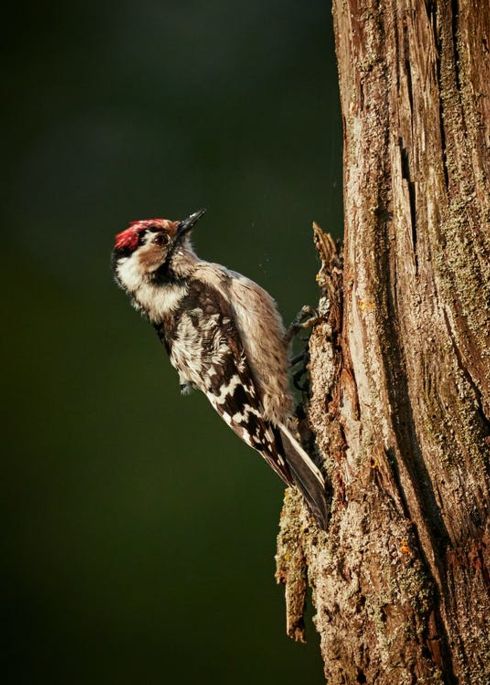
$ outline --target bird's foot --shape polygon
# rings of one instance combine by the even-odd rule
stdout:
[[[298,313],[293,321],[287,330],[285,338],[287,344],[289,344],[296,335],[302,330],[310,328],[318,322],[321,318],[317,310],[309,305],[304,305]]]
[[[294,387],[303,393],[307,392],[309,388],[308,371],[308,366],[309,357],[308,350],[304,349],[302,352],[292,357],[289,361],[292,372],[292,379]]]
[[[196,389],[196,387],[192,382],[188,381],[185,381],[180,383],[180,390],[182,395],[186,396],[192,393],[192,391]]]

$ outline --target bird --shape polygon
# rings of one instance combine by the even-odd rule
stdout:
[[[171,363],[178,373],[181,391],[185,394],[194,388],[202,391],[218,414],[245,443],[257,451],[286,485],[300,491],[318,526],[325,530],[327,526],[327,503],[324,477],[319,467],[303,447],[295,434],[293,398],[289,385],[288,339],[277,305],[270,294],[252,280],[224,266],[200,259],[193,248],[190,235],[206,210],[201,209],[180,220],[153,218],[133,221],[122,231],[116,234],[111,259],[114,278],[118,286],[128,295],[133,307],[144,315],[154,328],[165,348]]]

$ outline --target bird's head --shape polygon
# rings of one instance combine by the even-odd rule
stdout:
[[[136,289],[141,283],[158,275],[162,278],[180,276],[179,265],[183,270],[190,258],[195,257],[190,242],[190,233],[197,222],[206,211],[203,209],[193,213],[185,219],[176,221],[160,218],[133,221],[126,229],[116,235],[112,256],[113,267],[116,278],[123,287],[131,291]]]

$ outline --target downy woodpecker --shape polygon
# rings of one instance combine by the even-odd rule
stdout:
[[[318,467],[295,438],[292,419],[293,401],[288,382],[288,346],[282,321],[274,301],[266,291],[249,279],[220,265],[201,260],[195,253],[190,242],[190,232],[206,210],[199,210],[180,222],[159,218],[135,221],[125,230],[116,235],[112,261],[116,282],[128,295],[134,307],[148,318],[166,349],[172,364],[177,370],[183,391],[195,386],[205,394],[213,407],[239,437],[260,453],[287,486],[297,486],[320,526],[326,529],[327,509],[324,478]]]

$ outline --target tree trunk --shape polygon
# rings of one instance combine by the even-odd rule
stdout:
[[[331,515],[327,533],[317,530],[298,495],[287,491],[278,542],[277,578],[286,585],[288,633],[299,640],[303,637],[302,616],[306,585],[310,584],[328,685],[363,683],[394,685],[409,683],[455,683],[479,685],[490,684],[489,512],[490,382],[490,7],[488,0],[390,0],[334,0],[334,20],[344,132],[344,178],[345,234],[343,271],[332,240],[317,228],[314,233],[322,260],[320,318],[309,341],[311,387],[307,416],[330,483]]]

